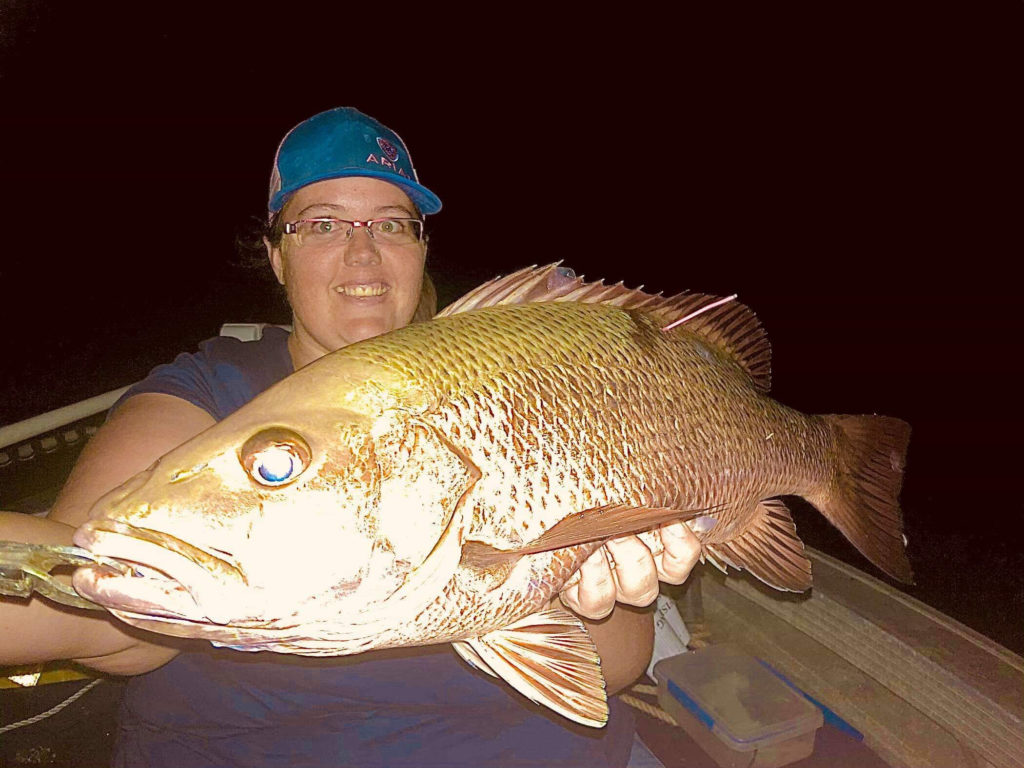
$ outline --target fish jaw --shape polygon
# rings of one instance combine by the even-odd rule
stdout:
[[[127,619],[149,617],[168,621],[248,627],[286,626],[308,621],[312,626],[338,614],[357,615],[400,587],[409,571],[387,548],[374,548],[374,542],[331,519],[341,517],[333,507],[305,515],[306,526],[297,521],[290,504],[265,504],[247,527],[247,537],[237,537],[233,553],[206,546],[204,536],[189,536],[197,545],[161,530],[142,527],[120,518],[102,517],[87,522],[75,532],[74,543],[96,554],[103,554],[132,566],[132,574],[123,575],[104,568],[81,568],[76,574],[75,587],[80,593]]]
[[[122,521],[100,519],[88,522],[76,531],[73,539],[76,544],[98,555],[104,555],[132,565],[132,575],[121,575],[108,569],[84,568],[75,573],[75,589],[88,598],[109,608],[150,614],[166,618],[225,624],[242,616],[247,583],[238,568],[224,559],[165,533],[138,527]]]
[[[130,565],[145,560],[148,564],[139,576],[118,576],[103,568],[80,568],[75,575],[75,589],[104,605],[121,621],[146,630],[177,637],[209,640],[216,647],[322,657],[350,655],[383,648],[441,643],[479,633],[458,631],[461,619],[452,615],[453,606],[444,594],[452,584],[463,541],[464,520],[457,516],[446,529],[436,547],[420,567],[410,570],[397,567],[393,589],[381,597],[381,583],[394,563],[392,554],[386,550],[373,553],[369,567],[375,577],[335,586],[304,599],[287,614],[266,611],[266,604],[244,583],[226,585],[214,575],[199,575],[190,553],[178,554],[147,540],[151,538],[179,549],[180,542],[166,542],[163,535],[108,523],[84,526],[76,535],[80,544],[88,544],[96,551],[118,552],[120,561]],[[188,587],[155,568],[155,563],[180,576]],[[434,619],[435,628],[424,625],[424,617]],[[370,584],[369,592],[359,590],[362,583]],[[219,572],[223,566],[205,561]],[[448,627],[447,635],[438,634],[441,627]],[[451,621],[456,621],[456,632],[451,631]]]
[[[293,627],[303,623],[306,631],[322,638],[330,635],[330,620],[348,604],[353,614],[357,612],[352,604],[362,580],[358,578],[334,583],[327,589],[297,601],[294,585],[307,583],[301,574],[278,577],[284,588],[277,592],[247,583],[244,573],[229,561],[161,532],[143,529],[120,521],[98,520],[84,524],[73,536],[76,544],[96,554],[107,552],[113,558],[131,567],[131,574],[121,575],[108,568],[79,567],[74,576],[74,587],[81,594],[102,605],[126,623],[172,635],[220,640],[235,647],[288,651],[300,636]],[[361,642],[348,651],[343,643],[332,650],[337,654],[366,650]],[[372,566],[379,563],[371,557]]]

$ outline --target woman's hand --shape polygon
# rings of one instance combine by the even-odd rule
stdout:
[[[617,602],[640,607],[648,605],[658,597],[658,581],[674,584],[682,584],[700,557],[700,544],[696,536],[685,523],[676,521],[662,526],[654,533],[662,544],[657,555],[637,536],[626,536],[611,540],[588,558],[562,591],[560,600],[575,613],[589,619],[600,619],[610,614]]]
[[[85,446],[47,519],[16,513],[0,513],[0,540],[72,545],[72,532],[89,518],[90,509],[97,499],[154,462],[157,458],[215,423],[213,417],[193,404],[168,395],[148,393],[130,397],[113,414]],[[176,640],[135,629],[106,613],[71,609],[37,597],[31,600],[0,600],[0,664],[14,666],[69,658],[107,674],[132,675],[151,670],[172,659],[182,644]]]

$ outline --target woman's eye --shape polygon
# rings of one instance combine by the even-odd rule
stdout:
[[[379,229],[382,234],[395,234],[400,231],[400,223],[393,220],[384,220],[379,223]]]
[[[312,223],[312,232],[315,234],[322,234],[320,235],[330,234],[334,228],[334,222],[330,221],[316,221]]]
[[[286,446],[271,446],[254,455],[249,468],[250,475],[259,483],[270,486],[282,485],[294,479],[304,468],[300,457]]]

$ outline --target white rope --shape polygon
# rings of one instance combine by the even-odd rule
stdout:
[[[102,682],[102,679],[96,679],[86,685],[63,701],[45,712],[27,719],[0,727],[0,734],[19,728],[39,722],[57,713],[71,704],[93,687]]]
[[[621,693],[617,696],[625,703],[645,713],[670,725],[678,727],[678,723],[669,713],[657,706],[649,703],[625,693]]]

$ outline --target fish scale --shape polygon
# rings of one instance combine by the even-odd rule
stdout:
[[[532,524],[546,529],[564,517],[566,504],[572,511],[614,502],[693,509],[713,506],[741,494],[744,501],[800,491],[819,479],[824,462],[798,455],[797,444],[817,446],[821,455],[830,449],[831,433],[806,423],[812,420],[753,392],[736,367],[716,367],[695,350],[700,341],[684,330],[662,335],[653,324],[620,309],[595,305],[539,304],[522,307],[485,309],[451,318],[452,327],[409,344],[409,350],[395,349],[387,336],[363,349],[364,360],[386,360],[389,368],[420,383],[438,401],[452,403],[434,423],[456,441],[468,430],[475,464],[487,468],[474,493],[474,502],[487,512],[481,522],[514,537],[516,514],[528,514]],[[764,424],[778,429],[770,454],[763,449],[764,433],[753,434],[734,409],[738,399],[760,401]],[[548,482],[557,457],[569,462],[583,483],[541,493],[538,486]],[[504,424],[514,428],[523,446],[504,463],[493,439]],[[680,431],[678,420],[693,411],[721,416]],[[540,353],[527,372],[515,370],[526,358],[523,348],[542,341]],[[443,342],[454,335],[480,355],[466,356]],[[675,408],[649,397],[654,387],[670,390]],[[608,445],[603,453],[584,450],[593,432]],[[577,392],[604,391],[607,399],[599,403],[585,402]],[[533,492],[511,500],[508,488],[521,488],[528,477]],[[514,411],[505,391],[515,391],[527,406]],[[744,457],[745,466],[729,466],[731,457]],[[657,350],[654,355],[640,360],[639,349]],[[784,439],[794,428],[799,428],[796,443]],[[497,349],[507,349],[510,362],[500,359]],[[539,452],[541,470],[529,466]],[[437,350],[426,356],[418,352],[421,347]],[[730,469],[731,479],[722,477],[722,468]],[[564,505],[554,501],[556,493],[564,497]],[[462,395],[468,389],[477,400]]]

